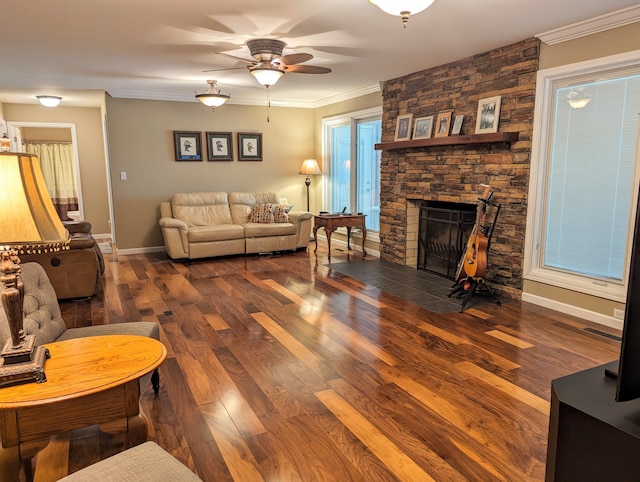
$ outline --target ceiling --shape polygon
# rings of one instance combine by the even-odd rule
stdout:
[[[183,0],[178,2],[162,0],[24,0],[4,3],[0,41],[4,45],[0,70],[0,103],[36,103],[35,94],[63,95],[63,105],[99,106],[105,90],[114,97],[196,102],[194,92],[207,92],[206,79],[216,79],[222,93],[231,95],[230,104],[265,104],[266,90],[244,69],[204,73],[208,69],[246,66],[242,62],[216,54],[220,52],[251,59],[245,42],[252,38],[277,38],[287,43],[283,54],[309,52],[315,57],[305,64],[329,67],[333,73],[321,75],[287,73],[270,91],[272,105],[315,107],[377,90],[379,82],[463,58],[522,40],[544,32],[638,4],[635,0],[438,0],[426,10],[411,17],[405,30],[399,17],[390,16],[365,0]]]

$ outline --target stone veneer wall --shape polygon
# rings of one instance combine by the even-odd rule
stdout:
[[[519,132],[519,141],[510,145],[506,143],[414,148],[383,150],[381,164],[381,259],[397,263],[414,262],[415,228],[407,223],[408,217],[415,218],[415,205],[424,200],[462,202],[475,204],[481,192],[480,183],[490,184],[494,191],[493,200],[501,205],[501,210],[488,254],[488,263],[485,278],[495,290],[514,298],[519,298],[522,290],[522,272],[536,77],[538,68],[539,42],[536,38],[524,41],[465,59],[384,82],[383,91],[383,142],[393,142],[397,115],[412,113],[415,118],[453,110],[453,117],[464,114],[462,135],[474,134],[478,99],[502,95],[498,131]]]

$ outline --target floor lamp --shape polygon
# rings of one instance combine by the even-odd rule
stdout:
[[[322,173],[316,160],[314,159],[306,159],[303,163],[300,169],[299,174],[306,175],[305,183],[306,187],[307,211],[310,211],[309,187],[311,183],[310,175],[318,175]]]
[[[21,153],[1,152],[0,157],[0,280],[5,288],[0,295],[10,331],[10,337],[0,352],[0,387],[35,381],[39,383],[47,380],[44,371],[44,360],[50,356],[46,347],[35,346],[35,336],[25,335],[23,328],[23,311],[24,289],[20,276],[20,263],[19,254],[26,254],[57,251],[68,248],[69,235],[56,212],[47,190],[37,156]]]

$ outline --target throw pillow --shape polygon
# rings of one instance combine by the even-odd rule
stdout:
[[[253,205],[249,221],[253,223],[274,223],[274,217],[272,204],[266,203],[268,204],[257,204]]]
[[[273,205],[273,223],[288,223],[289,221],[287,205]]]

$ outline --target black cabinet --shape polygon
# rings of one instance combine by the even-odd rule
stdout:
[[[616,381],[605,376],[605,367],[617,372],[617,361],[612,363],[553,380],[551,390],[551,406],[546,474],[546,481],[575,482],[623,482],[640,480],[640,399],[619,403],[615,402]]]

